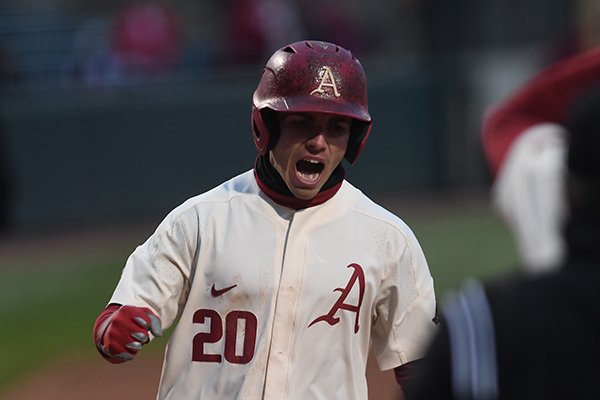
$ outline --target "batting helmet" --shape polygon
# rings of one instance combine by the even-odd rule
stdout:
[[[353,56],[351,52],[335,44],[318,41],[301,41],[284,46],[273,54],[265,66],[261,79],[253,95],[252,120],[253,140],[260,154],[264,154],[275,146],[280,131],[273,112],[320,112],[349,117],[353,119],[348,147],[344,157],[352,164],[356,161],[369,135],[372,123],[368,108],[366,78],[363,68],[358,59]]]

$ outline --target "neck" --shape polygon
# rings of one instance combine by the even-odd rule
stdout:
[[[300,199],[294,196],[289,189],[281,176],[268,160],[268,156],[259,155],[255,161],[254,172],[257,182],[261,190],[270,198],[277,203],[286,207],[298,210],[318,205],[325,202],[335,195],[341,186],[345,176],[345,171],[340,163],[333,172],[316,196],[311,199]]]

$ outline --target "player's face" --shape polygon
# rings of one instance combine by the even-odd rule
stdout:
[[[269,153],[270,162],[280,174],[295,197],[306,200],[314,198],[328,179],[333,171],[342,160],[346,152],[350,134],[351,118],[319,113],[277,113],[280,127],[280,136],[275,146]]]

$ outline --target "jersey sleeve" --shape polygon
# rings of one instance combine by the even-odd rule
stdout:
[[[178,316],[189,291],[189,281],[195,250],[195,240],[190,240],[190,230],[186,225],[182,216],[169,215],[149,238],[130,255],[122,272],[121,276],[110,302],[149,308],[157,314],[162,321],[164,329],[168,328]]]
[[[448,329],[443,318],[442,318],[437,331],[428,349],[427,355],[423,359],[419,366],[418,374],[401,387],[406,399],[417,400],[421,400],[442,399],[451,400],[455,399],[452,389],[451,364],[451,355]]]
[[[577,94],[590,85],[600,81],[600,49],[595,49],[558,62],[546,68],[541,71],[505,100],[489,109],[485,115],[482,130],[482,140],[483,150],[491,172],[494,177],[500,168],[513,142],[525,131],[537,124],[546,123],[563,124],[566,118],[568,109]]]
[[[381,370],[387,370],[420,358],[424,355],[426,347],[436,328],[435,320],[436,308],[434,285],[426,260],[420,245],[412,232],[408,230],[404,232],[403,242],[399,247],[399,255],[389,267],[380,295],[376,304],[376,317],[374,325],[372,339],[374,354]]]

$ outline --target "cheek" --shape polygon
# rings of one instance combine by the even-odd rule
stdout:
[[[276,147],[269,153],[271,165],[278,171],[281,176],[285,176],[286,169],[287,169],[290,158],[288,153]]]
[[[344,154],[346,153],[349,141],[349,135],[343,137],[337,138],[331,142],[330,141],[331,147],[333,152],[337,155],[341,154],[340,158],[343,158]]]
[[[285,167],[289,163],[291,159],[293,154],[302,146],[302,141],[299,135],[293,136],[295,135],[287,134],[282,134],[274,149],[272,150],[275,154],[275,158],[280,165]]]

